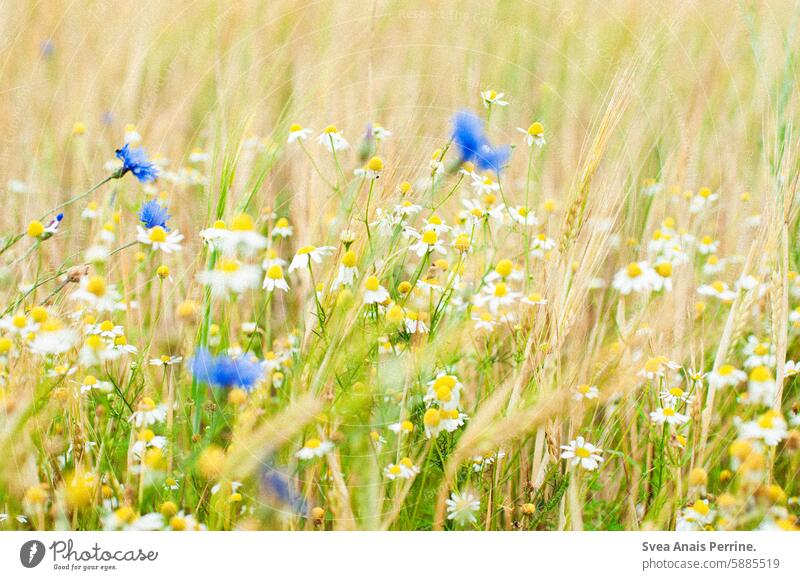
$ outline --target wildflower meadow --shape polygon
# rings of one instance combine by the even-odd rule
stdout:
[[[796,2],[653,1],[555,2],[289,2],[14,2],[0,2],[0,381],[0,530],[507,530],[800,530],[800,304],[798,47]]]

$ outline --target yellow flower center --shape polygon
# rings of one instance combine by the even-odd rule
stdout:
[[[92,276],[88,281],[86,288],[87,291],[93,294],[98,297],[100,297],[104,295],[106,291],[106,285],[105,281],[102,277],[98,276]]]
[[[302,130],[302,126],[296,123],[293,123],[290,127],[289,129],[291,133],[297,132]]]
[[[308,439],[305,443],[305,447],[309,449],[316,449],[320,447],[321,445],[321,441],[317,438],[310,438],[312,439]]]
[[[228,258],[222,258],[217,264],[216,269],[227,274],[231,274],[236,272],[239,270],[240,266],[236,260]]]
[[[431,427],[435,427],[439,425],[441,419],[441,415],[439,409],[431,408],[426,411],[423,418],[424,425]]]
[[[156,226],[151,228],[148,235],[149,240],[154,243],[162,243],[166,241],[167,237],[166,231],[160,226]]]
[[[379,172],[383,170],[384,166],[383,162],[381,158],[376,156],[371,158],[368,162],[367,167],[370,171]]]
[[[374,276],[370,276],[366,281],[365,286],[367,290],[372,292],[377,291],[380,286],[378,278]]]
[[[431,245],[436,244],[437,240],[437,235],[435,231],[432,230],[428,230],[423,233],[421,240],[424,244]]]
[[[681,388],[677,387],[673,387],[675,388],[670,389],[669,393],[674,397],[679,398],[683,396],[684,392]]]
[[[544,130],[543,125],[539,122],[534,122],[529,126],[528,130],[528,134],[535,137],[543,135]]]
[[[500,282],[495,287],[494,291],[494,295],[497,297],[503,297],[507,295],[508,291],[506,283]]]
[[[583,447],[580,447],[576,449],[575,453],[577,457],[582,458],[586,458],[590,457],[591,453],[587,449]]]
[[[772,380],[772,376],[770,370],[764,366],[760,366],[753,369],[750,374],[750,381],[762,383],[767,382]]]
[[[673,408],[667,407],[663,409],[663,415],[669,417],[673,416],[675,415],[675,411]]]
[[[355,267],[357,260],[356,252],[352,250],[348,250],[342,258],[342,263],[345,267],[350,268]]]
[[[636,278],[642,275],[642,270],[638,263],[632,262],[627,267],[627,274],[629,278]]]
[[[244,231],[252,231],[255,227],[254,222],[251,216],[247,214],[243,213],[235,217],[231,225],[231,230]]]
[[[268,268],[267,273],[267,278],[274,280],[278,280],[283,278],[283,274],[281,266],[277,264],[273,264]]]
[[[661,277],[666,278],[671,277],[673,268],[671,262],[663,262],[656,265],[655,268],[656,271]]]
[[[506,259],[504,259],[499,261],[495,269],[496,273],[505,278],[511,274],[513,270],[513,261]]]
[[[731,374],[732,374],[735,369],[735,367],[729,364],[724,364],[719,368],[718,373],[721,376],[727,376]]]

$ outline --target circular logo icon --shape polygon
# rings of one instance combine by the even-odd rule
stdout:
[[[23,566],[27,568],[33,568],[40,564],[45,555],[45,546],[41,541],[35,540],[30,540],[23,544],[20,550],[20,560]]]

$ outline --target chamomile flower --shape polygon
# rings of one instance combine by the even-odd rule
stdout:
[[[676,520],[676,531],[700,531],[712,523],[716,513],[710,509],[708,500],[698,499],[692,505],[687,507],[680,512]]]
[[[673,408],[680,403],[688,404],[694,399],[690,392],[686,391],[680,387],[676,386],[669,389],[659,392],[659,397],[664,403],[666,405]]]
[[[543,258],[556,247],[556,242],[545,234],[543,233],[539,233],[530,240],[530,252],[531,256],[539,259]]]
[[[654,289],[656,275],[647,262],[631,262],[627,266],[616,273],[611,285],[623,295],[628,295],[632,293],[647,293]]]
[[[755,420],[742,423],[739,426],[739,436],[745,439],[760,440],[769,446],[775,446],[788,435],[787,424],[781,413],[773,408],[760,416]]]
[[[719,241],[715,240],[710,236],[706,235],[699,239],[697,245],[697,251],[701,254],[705,255],[714,254],[718,251],[719,247]]]
[[[495,329],[496,321],[492,315],[492,314],[486,311],[475,309],[471,318],[474,323],[475,330],[480,331],[491,332]]]
[[[562,451],[560,457],[567,460],[573,466],[579,465],[584,469],[591,471],[596,470],[604,460],[602,456],[603,450],[586,441],[583,437],[580,436],[566,445],[561,446]]]
[[[199,282],[210,287],[212,294],[216,297],[224,297],[230,293],[239,294],[257,287],[261,281],[261,272],[259,267],[243,263],[234,258],[224,257],[216,261],[214,269],[200,272],[197,276]]]
[[[547,304],[547,301],[540,293],[534,292],[522,298],[521,302],[527,305],[532,306],[541,306]]]
[[[717,280],[712,283],[700,286],[697,291],[700,295],[713,297],[725,302],[732,302],[736,296],[736,292],[729,289],[728,285],[724,281]]]
[[[759,340],[756,336],[750,335],[743,350],[746,357],[744,364],[745,368],[751,369],[757,366],[762,366],[773,367],[776,363],[776,358],[773,345],[768,342]]]
[[[446,250],[436,231],[432,230],[426,230],[421,234],[411,228],[407,228],[406,233],[418,241],[408,248],[420,257],[435,251],[441,254],[446,254]]]
[[[164,421],[167,415],[167,406],[162,404],[158,406],[153,399],[149,397],[144,397],[137,406],[137,410],[131,414],[130,421],[136,428],[148,427]]]
[[[509,208],[510,215],[513,221],[528,226],[535,226],[539,224],[539,221],[533,211],[526,207],[521,205],[518,205],[513,207]]]
[[[369,276],[366,280],[364,286],[363,300],[365,304],[381,304],[389,300],[390,298],[389,292],[382,286],[376,276]]]
[[[777,391],[777,386],[772,373],[768,367],[764,366],[757,366],[752,369],[749,376],[748,385],[748,396],[747,401],[752,404],[759,404],[767,406],[773,405]]]
[[[145,453],[147,449],[151,448],[164,449],[167,444],[167,437],[156,435],[151,429],[145,428],[139,431],[136,435],[136,440],[131,447],[131,453],[135,459],[141,459]]]
[[[429,328],[424,321],[427,319],[427,312],[419,311],[407,311],[404,323],[405,331],[409,334],[426,334],[429,332]]]
[[[653,271],[653,290],[657,292],[663,290],[669,293],[672,289],[672,282],[673,264],[668,261],[661,261],[654,264]]]
[[[419,467],[415,466],[409,457],[404,457],[398,464],[391,463],[386,467],[384,469],[384,474],[389,480],[402,479],[410,479],[420,472]]]
[[[535,145],[538,147],[542,147],[546,142],[544,136],[544,126],[539,122],[533,122],[527,129],[517,128],[517,130],[525,135],[525,140],[529,148]]]
[[[445,502],[447,507],[447,519],[454,521],[457,525],[463,526],[477,522],[476,513],[480,507],[480,501],[468,491],[461,493],[454,491]]]
[[[403,420],[389,425],[388,428],[393,432],[399,435],[409,434],[414,431],[414,425],[411,421],[407,420]]]
[[[137,514],[130,506],[124,506],[106,515],[102,519],[104,531],[151,531],[163,529],[164,524],[164,517],[159,513],[155,512],[142,515]]]
[[[303,446],[295,455],[298,459],[305,460],[321,457],[333,449],[333,443],[329,441],[323,440],[316,438],[310,438],[305,441]]]
[[[272,237],[290,238],[293,234],[293,229],[286,217],[282,217],[277,219],[271,233]]]
[[[294,123],[290,126],[287,139],[287,143],[293,143],[297,141],[304,141],[309,138],[313,131],[312,129],[302,127],[300,124]]]
[[[695,196],[692,197],[690,201],[689,210],[692,213],[698,213],[706,209],[715,201],[719,199],[719,195],[713,192],[707,187],[702,187]]]
[[[251,255],[256,251],[266,248],[268,244],[268,239],[256,230],[254,219],[249,214],[241,213],[233,218],[230,223],[229,232],[222,240],[222,248],[228,253],[239,251],[246,255]]]
[[[275,263],[270,265],[266,270],[265,277],[261,286],[269,292],[273,292],[276,288],[286,292],[290,289],[285,279],[282,268],[280,264]]]
[[[183,357],[174,355],[163,355],[157,358],[151,358],[148,363],[152,366],[168,367],[179,364],[183,361]]]
[[[708,376],[709,385],[713,386],[716,389],[735,386],[747,380],[747,373],[729,364],[722,364],[717,371],[710,372]]]
[[[585,384],[581,384],[575,387],[573,398],[574,400],[579,401],[585,399],[590,400],[595,399],[599,397],[599,391],[597,387],[593,385]]]
[[[332,289],[336,289],[342,286],[349,286],[353,285],[358,275],[357,262],[357,256],[354,250],[348,250],[343,254],[337,275],[332,284]]]
[[[506,282],[498,282],[496,283],[487,285],[481,293],[473,297],[473,301],[475,305],[482,308],[487,307],[493,313],[497,313],[500,308],[509,307],[522,297],[520,293],[510,290]]]
[[[322,262],[322,258],[334,252],[336,247],[330,246],[325,246],[317,247],[309,245],[300,248],[295,255],[292,260],[289,267],[289,273],[299,269],[307,269],[312,262],[318,264]]]
[[[506,93],[496,91],[491,89],[488,89],[481,92],[481,97],[483,101],[484,106],[488,108],[488,107],[493,105],[500,106],[507,106],[508,102],[503,99]]]
[[[95,390],[104,393],[109,393],[114,390],[114,386],[111,382],[98,380],[94,375],[87,375],[80,384],[80,392],[84,394]]]
[[[650,417],[653,422],[657,424],[664,424],[665,422],[670,425],[681,425],[689,421],[689,417],[678,412],[673,407],[665,405],[650,413]]]
[[[78,301],[88,307],[98,312],[111,312],[125,310],[126,306],[117,290],[115,285],[111,284],[107,284],[106,280],[100,276],[82,276],[79,282],[79,288],[70,295],[70,299]]]
[[[317,142],[327,148],[329,151],[334,152],[347,149],[350,145],[334,125],[328,125],[317,138]]]
[[[78,339],[78,333],[73,329],[65,326],[59,319],[51,317],[46,320],[41,326],[29,344],[30,351],[36,354],[45,356],[61,354],[69,351],[77,345]]]
[[[181,250],[180,242],[183,240],[183,235],[176,231],[166,231],[162,226],[156,226],[146,231],[142,226],[137,226],[137,241],[142,244],[150,246],[155,251],[161,250],[165,253],[170,253]]]

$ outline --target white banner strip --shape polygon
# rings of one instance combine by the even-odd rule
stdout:
[[[5,532],[0,534],[0,578],[24,578],[105,577],[117,579],[134,578],[230,578],[233,573],[245,578],[282,578],[287,577],[359,580],[385,580],[417,578],[496,578],[513,573],[521,578],[755,578],[764,579],[797,578],[800,561],[800,534],[769,532],[686,533],[662,532],[448,532],[341,533],[323,532],[201,532],[195,533],[111,532]]]

